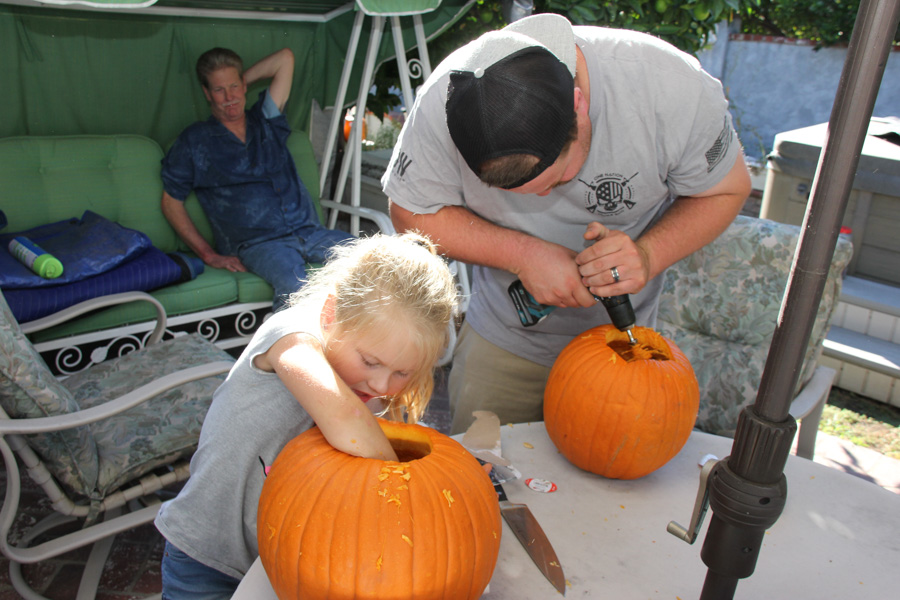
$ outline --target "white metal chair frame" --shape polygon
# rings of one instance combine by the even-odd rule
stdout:
[[[189,382],[228,372],[233,363],[228,361],[217,361],[171,373],[107,403],[70,414],[30,419],[12,419],[0,408],[0,447],[6,470],[6,492],[0,515],[0,551],[10,559],[10,581],[25,600],[46,600],[28,586],[22,575],[21,566],[53,558],[75,549],[93,544],[79,587],[77,600],[87,600],[95,597],[103,567],[112,545],[115,535],[153,521],[161,503],[155,493],[189,477],[189,460],[180,460],[106,496],[100,504],[101,520],[77,530],[32,546],[28,545],[42,535],[58,527],[89,516],[92,507],[74,502],[57,483],[23,436],[69,429],[96,422],[134,407],[164,392]],[[20,471],[16,456],[32,480],[42,488],[51,502],[54,512],[30,528],[16,546],[9,543],[9,535],[18,511],[22,488]],[[151,302],[157,309],[157,323],[148,343],[155,343],[162,337],[166,327],[166,314],[157,300],[143,292],[126,292],[83,302],[53,315],[29,323],[23,332],[31,333],[100,307],[137,300]]]
[[[354,211],[366,209],[360,207],[362,159],[362,129],[359,123],[363,120],[368,92],[373,82],[375,63],[386,20],[390,20],[404,103],[408,108],[413,105],[415,98],[410,79],[411,70],[425,79],[432,73],[421,14],[406,13],[400,14],[371,12],[362,1],[357,0],[358,7],[346,56],[355,56],[361,35],[364,21],[367,16],[371,18],[371,31],[356,103],[358,118],[354,120],[343,157],[333,200],[320,200],[323,208],[335,209],[340,205],[345,212],[351,212],[350,232],[354,235],[359,236],[359,216]],[[320,190],[325,190],[326,181],[330,172],[331,158],[336,143],[353,62],[349,60],[344,64],[326,137],[326,145],[320,169]],[[405,60],[406,50],[404,46],[400,21],[401,16],[412,17],[419,58],[410,69]],[[460,314],[465,314],[470,294],[470,285],[465,264],[452,259],[449,264],[456,281],[460,296]],[[447,351],[439,362],[439,366],[447,365],[451,360],[456,340],[456,324],[452,323],[450,330],[451,340]],[[376,222],[382,232],[388,233],[396,232],[389,218],[377,219],[364,213],[359,213]],[[349,207],[341,204],[347,180],[352,171]],[[334,229],[339,210],[331,210],[327,227]],[[421,12],[429,12],[435,8],[428,8]]]

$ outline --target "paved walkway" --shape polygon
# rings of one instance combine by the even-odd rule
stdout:
[[[816,441],[815,462],[847,472],[870,481],[900,495],[900,460],[890,458],[876,451],[858,446],[842,439],[819,432]]]

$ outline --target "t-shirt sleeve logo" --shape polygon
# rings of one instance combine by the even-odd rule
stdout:
[[[392,169],[395,174],[402,179],[404,178],[406,170],[413,162],[411,158],[404,152],[400,151],[397,156]]]
[[[732,130],[729,126],[727,118],[724,121],[723,128],[712,146],[706,151],[705,156],[708,166],[707,171],[708,173],[715,169],[715,168],[727,153],[730,146],[733,134]]]
[[[634,191],[630,182],[639,174],[635,172],[630,178],[616,173],[610,173],[595,177],[591,183],[578,179],[590,189],[585,194],[585,206],[592,213],[604,216],[613,216],[633,207],[637,204],[633,201]]]

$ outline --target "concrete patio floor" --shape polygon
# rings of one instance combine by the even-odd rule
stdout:
[[[900,460],[891,458],[869,448],[861,447],[839,438],[819,432],[817,437],[815,457],[815,462],[849,473],[872,482],[894,493],[900,494]]]

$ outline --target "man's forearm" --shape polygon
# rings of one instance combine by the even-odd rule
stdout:
[[[466,208],[458,206],[447,206],[432,214],[414,213],[391,203],[390,214],[395,228],[399,231],[416,230],[429,236],[439,247],[440,252],[450,258],[473,264],[506,270],[515,273],[519,271],[519,264],[529,253],[537,251],[545,242],[524,233],[502,227],[483,219]]]
[[[648,279],[654,278],[671,265],[713,241],[729,226],[740,212],[751,190],[750,181],[743,158],[739,156],[731,171],[722,182],[704,194],[695,196],[679,197],[654,226],[635,241],[648,260]]]
[[[649,259],[648,279],[654,278],[671,265],[713,241],[725,230],[739,212],[745,201],[728,198],[709,197],[703,198],[678,198],[656,225],[635,241]]]
[[[290,67],[292,71],[294,59],[293,54],[287,47],[259,60],[244,71],[245,82],[249,85],[252,83],[260,80],[273,78],[280,70]]]
[[[193,252],[199,256],[204,263],[212,267],[226,269],[233,272],[243,272],[248,271],[238,257],[234,256],[219,255],[199,232],[190,217],[183,203],[164,192],[161,207],[164,215],[178,235]]]
[[[514,230],[497,225],[480,217],[463,207],[448,206],[431,215],[420,215],[392,205],[391,214],[397,230],[417,230],[431,237],[438,245],[442,253],[461,261],[507,271],[517,276],[539,302],[561,306],[588,306],[593,304],[593,299],[582,284],[575,260],[575,252],[569,248]]]
[[[257,81],[267,79],[272,80],[269,86],[270,96],[280,110],[283,110],[290,93],[292,84],[294,67],[294,55],[290,49],[284,48],[264,58],[245,70],[244,75],[245,82],[247,86]]]
[[[210,256],[215,254],[214,250],[196,228],[182,202],[172,197],[164,192],[161,207],[163,213],[169,223],[186,245],[205,262],[209,263]]]

